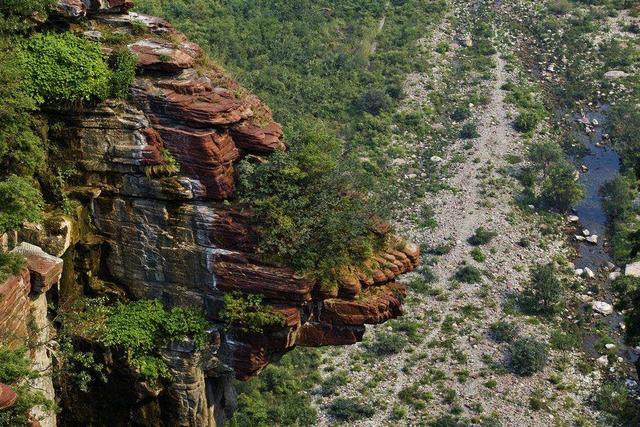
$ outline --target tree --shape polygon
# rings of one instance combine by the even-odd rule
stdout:
[[[540,197],[542,203],[545,207],[565,212],[569,210],[574,204],[584,197],[584,190],[580,184],[576,181],[574,167],[564,159],[553,164],[549,169],[548,176],[543,180]]]
[[[546,366],[548,359],[548,350],[547,345],[539,341],[532,337],[524,337],[516,340],[511,346],[512,366],[514,371],[521,375],[531,375],[536,372],[541,371]]]
[[[552,263],[544,265],[537,265],[532,269],[529,283],[527,284],[523,293],[523,303],[528,310],[548,314],[553,313],[561,299],[563,291],[563,287],[562,282],[558,279],[555,267]]]
[[[537,143],[530,146],[528,152],[528,157],[537,172],[541,172],[545,179],[551,166],[563,160],[564,158],[564,153],[561,148],[556,142],[546,141],[545,142]]]

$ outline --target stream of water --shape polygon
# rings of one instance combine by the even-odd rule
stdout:
[[[603,207],[601,190],[604,184],[614,179],[619,174],[620,158],[609,144],[605,137],[608,105],[600,105],[598,109],[587,112],[583,115],[575,115],[576,120],[589,123],[591,131],[582,130],[578,135],[581,143],[589,150],[586,155],[572,159],[577,165],[586,166],[587,172],[580,174],[580,182],[585,190],[585,197],[575,208],[576,214],[580,219],[580,232],[585,228],[591,233],[599,236],[598,243],[578,242],[578,257],[575,261],[576,268],[584,269],[586,266],[596,273],[612,261],[604,238],[607,231],[607,218]],[[624,344],[622,336],[619,332],[619,327],[624,318],[615,312],[605,318],[617,338],[617,347],[618,355],[624,358],[627,363],[634,363],[638,358],[636,352]],[[594,333],[585,335],[583,342],[583,350],[592,357],[596,358],[602,355],[596,347],[599,337]],[[606,302],[613,304],[613,296],[611,292],[611,283],[605,275],[603,286],[604,293],[600,297]]]

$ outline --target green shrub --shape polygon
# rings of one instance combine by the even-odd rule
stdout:
[[[130,52],[128,48],[119,48],[114,51],[110,59],[110,65],[112,72],[110,81],[111,93],[111,97],[124,98],[129,98],[130,88],[135,78],[137,61],[137,56]]]
[[[484,245],[489,243],[499,234],[495,232],[487,229],[483,227],[480,227],[475,230],[475,234],[468,239],[469,244],[476,246]]]
[[[12,253],[6,253],[0,252],[0,284],[10,277],[17,275],[25,264],[26,260],[21,255],[17,255]]]
[[[260,333],[267,329],[281,327],[285,326],[285,320],[282,314],[275,312],[272,307],[263,304],[261,295],[251,295],[245,296],[237,294],[225,294],[224,299],[224,307],[220,314],[220,319],[226,323],[228,327],[236,327],[245,332]]]
[[[522,305],[529,311],[547,314],[551,314],[555,312],[562,298],[564,290],[563,284],[557,276],[556,268],[550,263],[545,265],[537,265],[531,270],[530,281],[526,285],[521,300]]]
[[[476,123],[465,123],[462,127],[460,133],[460,138],[465,139],[472,139],[477,138],[481,135],[478,132]]]
[[[111,73],[102,56],[100,45],[74,35],[70,31],[60,34],[49,33],[34,35],[22,45],[19,54],[24,69],[26,73],[26,90],[37,103],[59,103],[88,101],[105,99],[109,94],[109,89],[111,78]]]
[[[614,380],[603,383],[595,397],[595,407],[609,415],[610,419],[609,421],[610,425],[631,426],[640,424],[640,410],[624,383]]]
[[[453,113],[451,115],[451,119],[457,122],[462,122],[470,117],[471,117],[471,111],[469,107],[467,106],[461,106],[463,107],[458,107],[454,109]]]
[[[142,300],[128,303],[119,303],[113,306],[105,306],[99,301],[90,302],[85,313],[78,314],[78,322],[68,327],[76,327],[79,332],[109,348],[115,349],[126,355],[129,363],[142,377],[152,380],[170,377],[168,367],[160,355],[159,351],[174,341],[192,339],[197,349],[205,345],[209,325],[200,310],[178,307],[166,310],[158,300]]]
[[[550,343],[552,347],[558,350],[567,351],[575,350],[580,348],[581,343],[580,334],[578,330],[574,327],[568,326],[567,330],[555,330],[551,332],[550,337]]]
[[[532,131],[536,128],[540,120],[539,114],[535,112],[529,111],[524,111],[519,113],[515,120],[514,125],[517,131],[525,133]]]
[[[458,269],[454,275],[454,279],[460,282],[473,284],[481,282],[482,278],[482,272],[474,266],[464,265]]]
[[[42,17],[46,17],[46,13],[51,12],[57,0],[3,0],[0,4],[0,34],[15,33],[27,30],[32,24],[32,16],[36,14]]]
[[[568,211],[572,206],[584,197],[584,190],[575,179],[575,169],[568,161],[563,161],[551,166],[548,177],[543,182],[541,192],[541,202],[546,207],[564,212]]]
[[[329,408],[329,414],[340,421],[354,421],[366,418],[370,418],[374,415],[375,411],[372,406],[359,402],[358,400],[346,398],[338,398],[332,402]]]
[[[486,261],[486,256],[482,251],[480,248],[476,247],[477,248],[472,249],[471,253],[470,253],[472,258],[477,262],[482,262]]]
[[[348,384],[349,378],[345,371],[340,371],[330,376],[322,382],[320,393],[323,396],[328,396],[336,394],[339,387]]]
[[[32,408],[37,407],[47,412],[52,411],[54,407],[54,403],[45,398],[44,394],[38,391],[34,391],[25,381],[40,377],[39,373],[32,369],[32,364],[27,349],[22,348],[16,350],[0,345],[0,383],[9,385],[18,396],[16,403],[11,408],[0,411],[0,426],[27,426],[32,425],[32,420],[29,413]]]
[[[311,273],[327,287],[336,286],[335,273],[341,266],[362,264],[377,249],[381,248],[385,237],[376,232],[375,220],[372,216],[376,209],[367,199],[357,194],[371,194],[361,186],[366,184],[354,178],[354,169],[343,169],[346,165],[338,161],[343,154],[341,142],[322,127],[300,125],[304,128],[291,140],[292,148],[287,152],[279,152],[270,156],[269,161],[259,164],[243,162],[240,168],[240,198],[255,211],[254,222],[260,235],[259,254],[268,262],[287,265],[298,271]]]
[[[44,202],[38,189],[30,182],[26,179],[12,174],[9,178],[4,181],[0,181],[0,205],[2,208],[0,211],[0,235],[6,231],[20,228],[24,222],[39,222],[42,218],[42,210]]]
[[[368,351],[378,355],[387,355],[400,353],[407,345],[407,339],[401,335],[394,333],[380,332],[377,333],[373,342],[365,344]]]
[[[246,382],[238,382],[237,387],[239,392],[238,407],[229,421],[229,427],[257,426],[262,427],[277,426],[312,426],[317,424],[317,411],[312,405],[308,391],[318,384],[321,380],[317,371],[320,361],[320,353],[315,349],[296,348],[284,356],[280,361],[269,364],[259,375]]]
[[[496,342],[502,343],[505,342],[510,343],[519,335],[520,329],[517,324],[510,322],[501,320],[492,324],[490,328],[492,336]]]
[[[524,375],[531,375],[542,370],[546,366],[548,358],[548,352],[547,345],[531,337],[524,337],[518,339],[511,344],[511,364],[513,369],[517,374]]]

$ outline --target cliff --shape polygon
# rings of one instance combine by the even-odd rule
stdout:
[[[392,237],[387,249],[375,255],[363,268],[343,269],[337,289],[324,289],[315,280],[287,268],[268,264],[256,256],[258,237],[251,220],[251,210],[234,199],[237,162],[249,156],[263,162],[273,151],[286,149],[281,126],[273,121],[270,110],[203,55],[203,50],[162,19],[127,12],[133,3],[126,0],[59,0],[58,19],[71,30],[102,43],[105,56],[118,46],[110,44],[106,34],[126,34],[126,47],[138,57],[137,76],[128,100],[111,100],[95,105],[47,111],[49,120],[63,130],[49,136],[56,141],[64,157],[76,160],[81,176],[76,185],[65,189],[69,197],[81,201],[84,221],[67,225],[68,218],[52,216],[48,221],[59,226],[21,232],[23,239],[64,257],[68,281],[60,288],[60,299],[89,291],[94,294],[125,296],[136,299],[158,299],[166,305],[201,307],[211,324],[209,346],[196,352],[189,343],[179,343],[165,352],[175,380],[163,390],[147,390],[142,383],[134,387],[122,378],[101,389],[98,401],[88,396],[62,395],[63,404],[73,416],[66,422],[100,424],[110,398],[115,402],[110,408],[112,422],[125,424],[136,418],[138,423],[149,424],[161,419],[173,425],[215,425],[225,408],[234,406],[230,376],[243,380],[257,374],[267,364],[295,346],[349,345],[361,340],[366,324],[377,324],[399,315],[406,287],[395,282],[396,277],[415,268],[419,261],[419,247]],[[286,326],[270,328],[259,333],[225,326],[219,317],[225,293],[258,294],[286,319]],[[17,291],[27,282],[19,276],[4,284]]]

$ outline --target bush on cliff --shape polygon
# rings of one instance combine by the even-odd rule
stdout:
[[[21,32],[25,30],[29,27],[30,19],[34,14],[43,17],[52,9],[57,0],[2,0],[0,3],[0,33],[4,34]]]
[[[202,348],[207,341],[207,330],[209,325],[200,309],[175,307],[167,311],[159,300],[142,300],[126,303],[119,303],[109,306],[101,300],[88,300],[79,302],[73,310],[65,313],[63,335],[72,339],[74,335],[80,335],[101,344],[107,348],[115,350],[120,354],[126,356],[128,362],[143,378],[154,380],[170,377],[169,368],[159,353],[174,341],[191,340],[197,348]]]
[[[20,228],[25,221],[35,222],[41,220],[42,217],[41,212],[43,203],[42,196],[32,182],[26,179],[15,175],[12,175],[4,181],[0,181],[0,234],[10,230]]]
[[[59,34],[50,33],[44,34],[37,34],[28,39],[21,47],[19,54],[24,69],[27,74],[26,83],[26,90],[37,103],[55,103],[88,101],[105,99],[109,94],[111,78],[111,72],[103,58],[100,45],[79,37],[69,32]]]
[[[17,349],[10,349],[0,344],[0,383],[9,385],[18,396],[16,403],[11,408],[4,410],[0,410],[0,426],[28,426],[33,425],[29,412],[33,407],[39,407],[46,411],[50,411],[54,407],[54,403],[48,400],[41,392],[33,390],[25,381],[34,379],[40,377],[39,373],[32,369],[28,351],[24,348]]]
[[[109,62],[112,72],[110,80],[111,94],[112,97],[121,98],[127,98],[130,92],[130,88],[135,78],[136,73],[137,57],[126,48],[120,48],[115,50],[111,56]]]
[[[220,319],[226,323],[227,327],[235,327],[245,332],[254,333],[260,333],[269,328],[285,326],[285,319],[283,315],[273,311],[272,307],[262,304],[262,295],[250,295],[246,297],[239,293],[234,294],[225,294],[224,299],[224,307],[220,314]]]
[[[267,162],[256,164],[245,161],[241,166],[240,187],[241,200],[253,209],[255,221],[260,236],[259,253],[268,261],[289,266],[300,272],[309,272],[329,287],[336,282],[332,273],[342,266],[361,263],[383,244],[383,236],[376,234],[372,215],[375,210],[367,200],[367,192],[344,161],[339,160],[342,155],[342,144],[322,127],[310,126],[302,129],[300,133],[290,138],[292,147],[290,151],[272,155]]]

